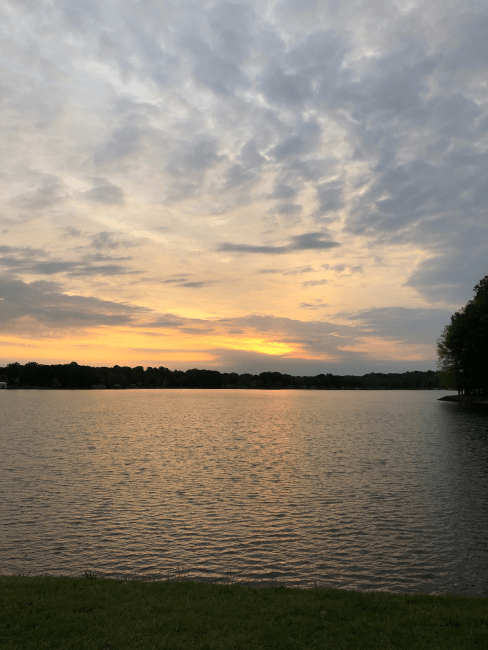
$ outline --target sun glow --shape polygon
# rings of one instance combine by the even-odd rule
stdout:
[[[271,341],[264,338],[253,338],[231,339],[222,338],[220,340],[224,347],[235,350],[240,350],[257,352],[270,355],[283,355],[292,353],[295,350],[292,346],[285,342]]]
[[[45,331],[43,336],[36,336],[29,332],[15,336],[0,336],[0,344],[3,356],[7,358],[43,361],[54,358],[61,363],[75,360],[80,363],[129,365],[152,364],[159,359],[163,365],[168,362],[189,364],[210,362],[216,358],[211,350],[220,349],[247,351],[274,356],[288,355],[296,351],[295,346],[285,342],[260,336],[245,335],[241,338],[226,336],[225,331],[210,333],[195,329],[194,333],[175,329],[131,330],[124,327],[103,327],[55,337],[49,331]]]

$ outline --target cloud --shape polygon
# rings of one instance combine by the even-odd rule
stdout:
[[[292,242],[290,246],[292,250],[307,250],[328,249],[340,246],[340,243],[325,239],[326,234],[319,232],[312,232],[292,237]]]
[[[185,52],[189,59],[193,76],[197,81],[207,86],[214,92],[220,95],[231,96],[239,89],[249,87],[249,82],[242,68],[249,54],[251,42],[251,34],[254,15],[252,8],[241,3],[220,2],[207,9],[201,16],[203,20],[197,22],[194,15],[187,27],[185,36],[180,36]]]
[[[251,253],[276,255],[290,252],[289,246],[270,246],[258,245],[234,244],[226,242],[219,245],[218,250],[222,252]]]
[[[273,198],[284,199],[288,199],[292,198],[297,194],[297,190],[292,186],[282,182],[278,182],[275,187],[273,194]]]
[[[147,318],[144,322],[139,324],[139,327],[146,329],[163,329],[167,328],[172,329],[177,329],[183,327],[188,323],[188,319],[173,314],[167,313],[169,314],[156,315],[149,320]]]
[[[307,266],[298,267],[284,271],[283,272],[284,275],[299,275],[308,273],[312,273],[314,270],[311,266],[307,265]]]
[[[185,282],[181,284],[182,287],[189,288],[202,288],[208,286],[213,283],[201,281],[191,281],[189,282]]]
[[[420,295],[430,302],[435,303],[447,302],[457,310],[472,298],[472,289],[479,280],[480,270],[485,269],[484,274],[488,273],[486,265],[488,247],[487,245],[488,237],[480,233],[480,237],[477,242],[472,242],[469,247],[463,244],[461,239],[459,248],[455,247],[455,242],[438,256],[422,261],[411,273],[407,279],[406,286],[415,288]],[[466,256],[466,250],[470,251],[470,255]]]
[[[115,129],[108,140],[99,150],[94,153],[94,161],[97,167],[110,169],[110,167],[117,168],[123,161],[143,152],[145,132],[140,126],[127,124],[119,128]],[[95,196],[97,196],[96,189]]]
[[[278,161],[280,161],[292,156],[294,157],[312,152],[319,146],[320,140],[321,129],[318,123],[314,121],[310,121],[300,125],[300,129],[298,133],[286,139],[272,150],[271,153]]]
[[[199,281],[191,280],[189,274],[183,273],[185,274],[178,274],[160,281],[163,284],[169,284],[184,288],[195,288],[197,289],[206,287],[215,283],[212,281]]]
[[[432,346],[446,324],[450,322],[451,310],[446,309],[393,307],[375,308],[362,310],[358,312],[341,313],[339,316],[358,322],[358,330],[368,334],[372,334],[381,338],[419,345],[423,344]]]
[[[81,236],[82,236],[82,232],[78,229],[74,227],[63,227],[61,228],[63,235],[62,233],[62,238],[65,240],[70,240],[75,239]]]
[[[302,302],[299,306],[300,309],[305,309],[316,310],[321,309],[327,307],[327,304],[322,302],[320,299],[319,301],[318,301],[314,303],[308,303]]]
[[[335,216],[337,212],[345,206],[345,202],[343,196],[343,182],[339,180],[334,180],[318,184],[316,190],[319,203],[318,207],[314,213],[314,218],[318,221],[324,221],[329,216]]]
[[[96,234],[91,237],[91,246],[98,250],[103,250],[108,249],[112,250],[116,249],[120,246],[120,242],[114,240],[112,234],[105,231]]]
[[[42,210],[46,208],[50,208],[62,202],[65,198],[65,190],[62,183],[55,181],[50,181],[35,190],[34,189],[19,195],[12,202],[25,210],[33,211]]]
[[[14,256],[19,256],[22,258],[28,258],[33,255],[43,255],[44,251],[41,249],[22,246],[18,246],[16,247],[4,245],[0,245],[0,256],[9,255],[9,259]]]
[[[38,275],[46,275],[51,276],[61,274],[71,277],[91,277],[100,275],[109,276],[114,276],[140,273],[141,272],[130,268],[125,264],[95,264],[97,257],[89,257],[85,260],[76,261],[53,259],[45,252],[39,249],[32,249],[28,247],[17,247],[1,246],[0,251],[0,266],[7,272],[12,272],[17,274]],[[97,261],[114,261],[113,257],[105,256]],[[114,259],[129,261],[131,257]]]
[[[270,269],[260,269],[255,273],[265,275],[268,274],[279,274],[283,273],[283,270],[281,269],[272,268]]]
[[[365,274],[361,265],[350,266],[352,265],[344,263],[333,265],[327,263],[322,265],[321,264],[321,268],[333,271],[339,274],[349,273],[350,274]]]
[[[343,74],[342,67],[345,56],[351,46],[334,30],[325,30],[317,29],[287,49],[283,44],[283,57],[275,57],[272,65],[268,67],[262,79],[261,86],[262,90],[270,102],[297,110],[312,102],[322,101],[330,95],[341,81]]]
[[[215,164],[222,157],[217,153],[218,145],[217,139],[197,137],[191,143],[183,142],[178,142],[176,149],[168,166],[168,171],[175,176],[184,173],[200,173]]]
[[[0,317],[4,334],[9,331],[18,332],[19,320],[27,316],[43,326],[50,327],[54,325],[61,331],[69,327],[108,326],[130,324],[144,310],[138,307],[84,296],[68,295],[60,291],[61,287],[58,283],[42,281],[26,283],[3,276],[0,285],[0,296],[2,308]]]
[[[121,188],[109,183],[99,185],[88,191],[84,192],[84,197],[90,201],[96,203],[111,205],[120,205],[124,203],[124,194]]]
[[[313,232],[291,237],[290,244],[282,246],[234,244],[226,242],[219,245],[218,250],[224,252],[248,253],[278,255],[297,251],[314,250],[326,250],[340,246],[338,242],[326,239],[327,234],[319,232]]]

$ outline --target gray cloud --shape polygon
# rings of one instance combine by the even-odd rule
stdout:
[[[32,190],[17,196],[13,202],[23,209],[31,211],[38,210],[42,210],[46,208],[50,208],[62,202],[65,197],[65,192],[63,186],[60,182],[56,181],[54,182],[49,182],[35,190]]]
[[[60,330],[71,327],[77,328],[81,327],[129,324],[135,321],[135,317],[145,310],[140,308],[90,297],[63,294],[60,284],[46,281],[27,283],[4,276],[0,284],[0,296],[2,304],[0,319],[4,331],[16,330],[18,319],[28,315],[39,323],[50,327],[55,324]]]
[[[342,64],[350,46],[336,31],[319,29],[309,34],[306,38],[291,46],[288,50],[283,46],[283,55],[280,59],[276,58],[263,76],[261,88],[271,102],[275,104],[288,106],[296,110],[313,101],[320,102],[327,98],[340,85],[345,74],[342,70]]]
[[[163,284],[170,284],[175,285],[179,287],[186,288],[195,288],[197,289],[206,287],[215,283],[212,281],[196,281],[190,279],[190,274],[177,274],[175,275],[160,281]]]
[[[177,274],[160,281],[164,284],[180,284],[188,280],[189,276],[189,274],[184,273],[186,274]]]
[[[289,269],[283,272],[284,275],[299,275],[313,272],[315,270],[310,266],[302,266],[304,267],[299,267],[291,269]]]
[[[269,164],[266,158],[260,151],[260,144],[258,138],[249,138],[242,146],[238,154],[223,173],[222,193],[238,191],[238,196],[233,198],[239,203],[244,204],[250,202],[252,196],[251,191],[260,180],[262,171]],[[263,149],[266,147],[263,142]]]
[[[65,240],[69,240],[78,238],[78,237],[82,236],[82,232],[78,229],[74,227],[63,227],[62,229],[63,235],[62,233],[62,238]]]
[[[226,155],[218,153],[219,145],[218,140],[212,137],[197,135],[191,139],[179,139],[172,142],[166,155],[167,160],[164,166],[165,171],[172,180],[167,196],[168,202],[175,202],[188,198],[201,191],[208,171],[226,159]]]
[[[287,246],[268,246],[239,244],[235,244],[224,242],[218,246],[218,251],[225,252],[248,253],[268,254],[273,255],[281,254],[290,252],[290,248]]]
[[[87,277],[100,275],[105,276],[134,275],[139,275],[141,271],[129,269],[126,265],[112,264],[103,264],[99,265],[87,263],[88,264],[81,264],[76,267],[74,267],[68,272],[68,276],[73,277]]]
[[[114,130],[109,139],[94,155],[94,160],[97,166],[103,168],[112,166],[116,168],[121,162],[142,152],[144,148],[144,141],[145,131],[140,126],[128,124]]]
[[[91,28],[95,25],[100,24],[103,20],[98,3],[94,0],[61,0],[60,5],[61,10],[68,24],[72,29],[83,32],[87,29]]]
[[[137,274],[141,271],[134,270],[125,265],[110,263],[95,264],[96,261],[113,262],[114,258],[107,256],[99,258],[89,256],[83,261],[74,261],[53,259],[42,250],[25,247],[17,247],[1,246],[0,251],[0,266],[6,272],[20,273],[30,275],[46,275],[51,276],[61,274],[71,277],[91,277],[101,275],[107,276]],[[129,261],[130,257],[114,259],[121,261]]]
[[[234,244],[226,242],[220,244],[218,250],[223,252],[252,253],[278,255],[296,251],[313,250],[326,250],[340,246],[340,243],[326,239],[326,234],[319,232],[312,232],[292,237],[290,244],[283,246],[267,246],[239,244]]]
[[[331,215],[336,216],[334,215],[346,205],[343,196],[343,182],[338,180],[334,180],[318,184],[316,190],[319,203],[318,207],[314,214],[315,220],[322,221]]]
[[[124,194],[121,188],[109,183],[98,185],[92,189],[84,193],[84,196],[89,200],[95,203],[114,205],[119,205],[124,203]]]
[[[255,273],[262,274],[281,274],[285,276],[301,275],[313,272],[315,270],[310,266],[301,266],[303,267],[290,268],[282,269],[284,268],[261,269]]]
[[[433,303],[447,302],[457,309],[464,305],[472,296],[472,289],[479,280],[480,270],[485,268],[485,274],[488,273],[486,263],[488,256],[488,235],[481,235],[479,240],[472,243],[468,246],[461,241],[458,249],[454,243],[437,256],[421,262],[409,276],[406,282],[406,286],[413,287],[426,299]],[[470,252],[470,256],[466,256],[466,249]]]
[[[359,329],[365,333],[375,335],[382,338],[414,344],[424,344],[434,346],[436,339],[440,334],[444,326],[449,322],[452,311],[447,309],[391,307],[362,310],[354,313],[344,313],[339,316],[360,322]]]
[[[324,264],[320,266],[326,270],[331,270],[339,274],[349,273],[350,274],[364,274],[364,272],[361,265],[352,266],[344,263],[338,264],[332,266],[329,264]]]
[[[279,203],[273,208],[272,212],[286,217],[287,221],[293,223],[299,223],[300,220],[296,217],[303,212],[303,207],[300,205],[292,203]]]
[[[316,310],[327,307],[327,304],[322,302],[323,301],[318,301],[315,303],[308,303],[302,302],[299,306],[301,309],[305,309]]]
[[[234,94],[238,88],[245,88],[250,85],[242,66],[249,54],[252,24],[255,17],[250,7],[243,3],[236,3],[222,2],[208,8],[202,16],[204,20],[197,22],[195,14],[187,24],[182,41],[191,64],[192,73],[196,80],[204,84],[218,94],[229,96]]]
[[[320,145],[320,140],[321,128],[317,122],[311,121],[302,124],[298,133],[286,139],[274,148],[271,152],[278,161],[284,160],[289,157],[295,157],[313,152]]]
[[[297,189],[285,183],[278,182],[275,187],[273,194],[273,198],[284,199],[290,199],[294,197],[297,193]]]
[[[218,153],[218,143],[216,139],[197,136],[192,142],[178,142],[171,160],[168,165],[168,171],[174,175],[178,175],[182,173],[193,173],[198,174],[212,166],[223,158]]]
[[[91,241],[91,246],[98,250],[102,250],[107,249],[114,250],[120,246],[120,242],[116,241],[110,233],[104,231],[92,236]]]
[[[9,255],[9,259],[13,259],[13,256],[18,256],[22,258],[28,258],[34,255],[38,256],[44,254],[44,250],[40,249],[28,247],[16,247],[4,245],[0,245],[0,255],[4,256],[7,254]]]
[[[192,281],[188,282],[183,282],[180,286],[187,288],[202,288],[208,286],[212,284],[211,282],[197,281]]]
[[[292,237],[291,250],[305,250],[328,249],[340,246],[339,243],[325,239],[326,235],[320,232],[312,232]]]

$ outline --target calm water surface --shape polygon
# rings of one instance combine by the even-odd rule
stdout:
[[[90,570],[108,576],[138,575],[149,579],[183,569],[194,580],[266,582],[272,580],[302,586],[322,585],[348,589],[488,595],[488,416],[439,401],[440,391],[232,391],[181,390],[71,391],[23,391],[0,391],[0,573],[58,573],[81,574]]]

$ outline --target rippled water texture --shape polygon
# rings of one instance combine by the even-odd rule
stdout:
[[[448,591],[488,596],[488,417],[451,403],[438,402],[439,391],[158,391],[18,391],[0,391],[0,573],[82,573],[91,570],[107,576],[137,575],[149,578],[183,568],[192,579],[253,582],[275,580],[307,587],[314,584],[360,590],[381,590],[436,593]]]

